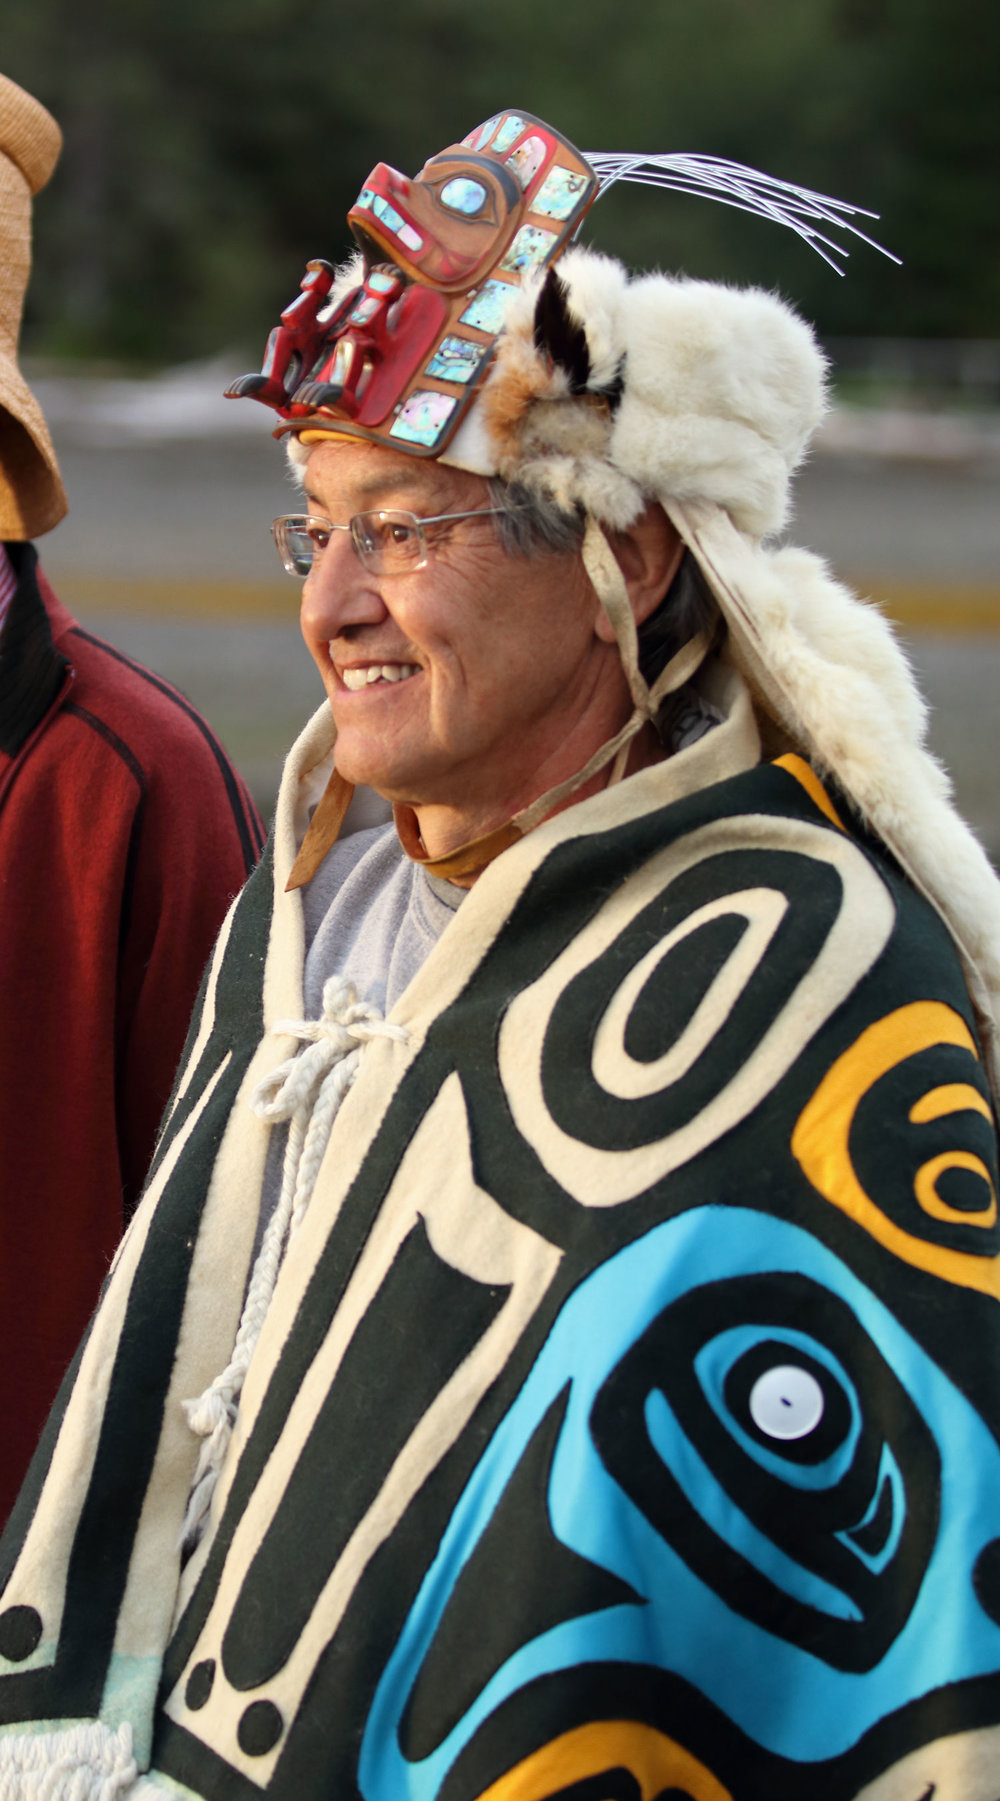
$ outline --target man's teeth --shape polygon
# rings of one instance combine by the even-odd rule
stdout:
[[[394,663],[345,668],[342,673],[342,680],[347,690],[356,691],[381,680],[393,683],[402,681],[415,674],[419,666],[415,665]]]

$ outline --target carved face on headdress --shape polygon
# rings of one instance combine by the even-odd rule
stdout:
[[[262,371],[232,384],[230,395],[250,395],[275,408],[292,429],[311,428],[363,436],[426,456],[443,450],[485,376],[510,296],[527,270],[548,267],[568,244],[598,191],[597,178],[568,140],[530,115],[502,112],[429,160],[413,180],[382,162],[371,172],[347,218],[366,261],[361,282],[334,306],[328,305],[335,272],[328,262],[310,262],[300,293],[269,338]]]
[[[464,293],[477,276],[489,270],[509,241],[511,229],[523,213],[523,193],[517,181],[499,159],[460,149],[431,158],[413,181],[382,162],[375,167],[347,218],[360,247],[376,262],[388,257],[415,279],[437,286],[444,292]]]

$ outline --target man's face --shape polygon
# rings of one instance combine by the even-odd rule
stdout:
[[[489,517],[432,530],[427,566],[407,574],[375,575],[363,567],[346,532],[335,532],[305,584],[301,616],[302,634],[323,678],[338,730],[337,767],[348,780],[369,784],[392,801],[469,809],[480,816],[507,816],[579,765],[628,712],[628,705],[616,649],[595,635],[599,606],[578,554],[541,554],[526,560],[505,554]],[[359,441],[317,444],[307,466],[306,490],[310,512],[344,525],[356,512],[401,507],[423,517],[490,506],[485,479]]]

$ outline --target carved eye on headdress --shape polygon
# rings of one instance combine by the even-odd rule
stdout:
[[[474,217],[482,211],[487,199],[487,189],[479,182],[465,177],[456,177],[445,184],[439,191],[439,199],[444,206],[452,211],[467,217]]]

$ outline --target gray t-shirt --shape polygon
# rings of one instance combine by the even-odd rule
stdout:
[[[306,948],[304,991],[306,1018],[320,1017],[324,982],[333,974],[342,974],[354,983],[358,996],[388,1013],[423,963],[463,898],[465,890],[432,875],[406,857],[392,824],[354,833],[334,846],[303,893]]]
[[[330,975],[341,974],[354,984],[359,1000],[370,1002],[387,1015],[431,951],[467,891],[434,876],[407,858],[392,824],[356,832],[334,845],[310,883],[302,890],[306,950],[304,976],[305,1018],[321,1017],[323,987]],[[280,1196],[287,1126],[276,1126],[271,1135],[263,1180],[256,1249]]]

